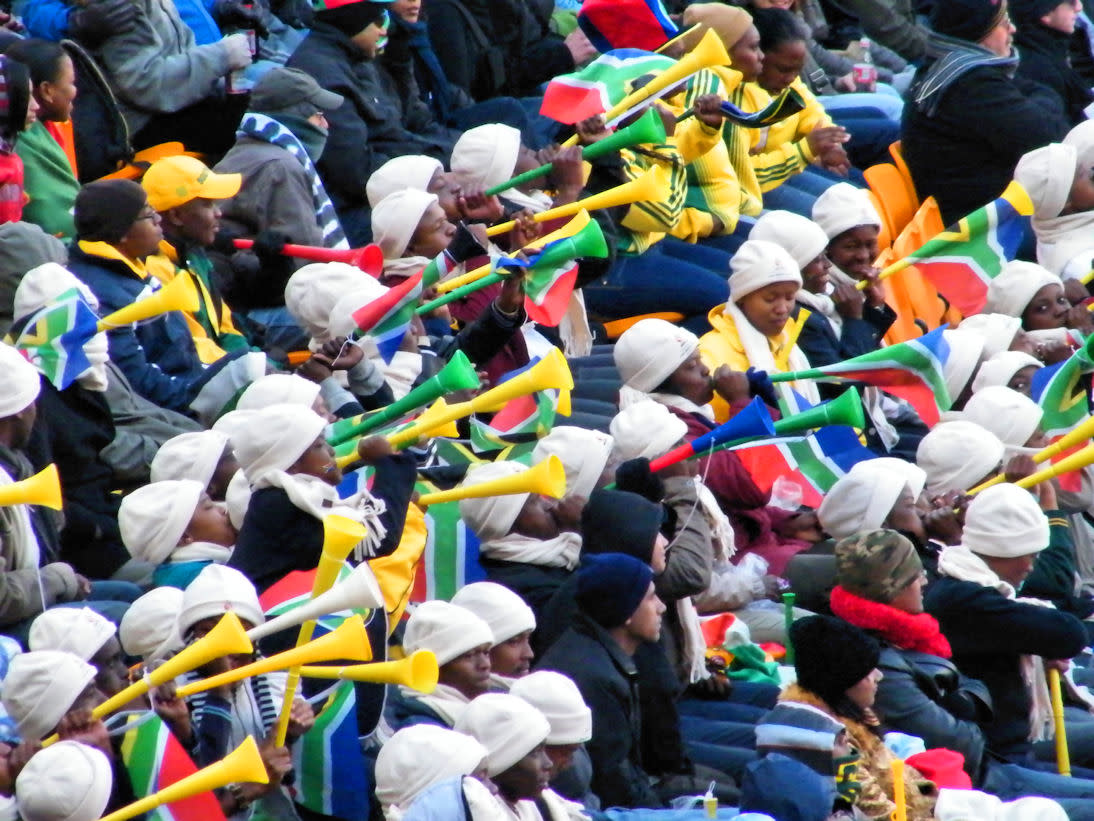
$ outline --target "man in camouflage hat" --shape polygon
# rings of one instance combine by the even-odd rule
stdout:
[[[835,547],[837,582],[840,588],[861,598],[895,607],[910,613],[923,613],[922,592],[926,580],[922,563],[911,541],[894,530],[873,530],[855,534],[839,541]]]

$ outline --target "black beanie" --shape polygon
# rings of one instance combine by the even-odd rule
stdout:
[[[632,556],[616,553],[585,556],[577,572],[577,588],[575,599],[580,609],[602,627],[609,629],[623,625],[638,608],[649,589],[653,576],[650,567]]]
[[[1013,20],[1017,23],[1038,23],[1041,17],[1051,12],[1057,7],[1062,4],[1062,0],[1009,0],[1008,7]]]
[[[635,493],[613,490],[595,490],[590,496],[581,516],[582,544],[582,554],[620,553],[632,556],[647,564],[651,561],[654,543],[664,518],[664,508]]]
[[[840,703],[846,691],[863,679],[877,667],[881,650],[876,640],[851,624],[829,616],[816,615],[794,621],[790,629],[790,639],[794,648],[795,668],[799,685],[821,697],[830,707]]]
[[[988,35],[1006,13],[1006,0],[939,0],[933,4],[929,19],[930,28],[938,34],[973,42],[977,42]]]
[[[116,243],[128,233],[147,203],[147,196],[142,186],[132,180],[120,179],[109,179],[90,183],[81,188],[75,199],[74,218],[77,237],[82,240]]]
[[[331,26],[347,36],[352,37],[360,33],[371,24],[377,22],[385,11],[390,7],[388,3],[360,2],[346,2],[336,6],[319,9],[315,11],[315,20]]]

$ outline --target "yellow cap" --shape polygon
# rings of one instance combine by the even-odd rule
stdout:
[[[239,192],[242,181],[242,174],[217,174],[196,158],[180,155],[158,160],[149,167],[142,180],[142,185],[147,194],[149,203],[156,211],[162,212],[198,198],[218,200],[230,198]]]

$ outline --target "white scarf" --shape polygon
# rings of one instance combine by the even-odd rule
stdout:
[[[302,474],[289,474],[282,471],[269,471],[254,484],[253,491],[265,487],[279,487],[285,491],[294,505],[320,520],[331,514],[345,516],[365,526],[367,532],[365,538],[354,547],[354,559],[357,563],[374,556],[387,531],[379,518],[386,510],[384,500],[375,498],[364,489],[344,499],[339,498],[336,489],[320,478]]]
[[[177,548],[171,553],[168,562],[173,564],[194,561],[211,561],[216,564],[225,564],[231,555],[233,548],[209,542],[192,542]]]
[[[480,543],[480,553],[489,558],[498,560],[516,562],[549,567],[560,567],[572,571],[577,565],[580,557],[581,545],[581,538],[579,534],[571,532],[564,532],[551,539],[541,540],[514,533],[510,533],[500,538]]]
[[[463,713],[470,701],[463,693],[448,685],[438,683],[430,694],[425,694],[401,685],[400,690],[405,697],[417,699],[439,715],[449,727],[453,726]]]
[[[963,581],[970,582],[996,590],[1008,599],[1042,607],[1054,607],[1051,603],[1031,598],[1018,598],[1015,588],[1007,582],[999,578],[983,560],[963,545],[945,547],[940,554],[937,567],[940,574]],[[1054,727],[1051,703],[1042,657],[1024,654],[1020,659],[1021,673],[1031,697],[1030,728],[1028,738],[1032,743],[1054,737]]]
[[[782,372],[783,368],[776,364],[769,338],[754,327],[735,303],[730,300],[723,308],[724,313],[732,319],[736,327],[737,334],[750,365],[757,369],[766,371],[771,374]],[[792,383],[776,383],[776,389],[783,392],[791,385],[812,404],[818,404],[820,400],[816,385],[812,380],[799,380]],[[806,370],[811,367],[805,355],[795,343],[787,356],[787,372]]]
[[[104,331],[96,334],[83,345],[83,352],[89,363],[90,367],[78,376],[76,380],[84,389],[94,392],[104,392],[108,386],[107,364],[109,360],[107,335]]]
[[[1032,223],[1037,239],[1036,255],[1038,263],[1056,275],[1062,276],[1069,263],[1081,254],[1085,252],[1088,257],[1094,254],[1094,212],[1088,211],[1047,219],[1033,218]]]
[[[8,517],[12,527],[10,534],[6,534],[0,541],[8,557],[8,570],[38,570],[40,563],[40,547],[35,534],[27,505],[12,505]],[[12,479],[5,470],[0,469],[0,486],[14,484]],[[45,598],[43,591],[42,598],[44,604]],[[41,579],[39,575],[39,585],[41,588]]]

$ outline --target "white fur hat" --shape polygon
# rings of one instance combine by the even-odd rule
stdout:
[[[248,423],[232,433],[232,442],[240,465],[252,486],[270,472],[287,470],[301,457],[322,433],[326,425],[326,421],[309,408],[291,404],[271,405],[255,413]]]
[[[917,450],[917,463],[927,474],[927,492],[933,496],[953,490],[962,492],[974,486],[1000,467],[1004,456],[1004,445],[997,437],[975,423],[965,420],[939,423],[922,438]]]
[[[113,784],[113,771],[109,759],[98,749],[70,739],[56,743],[34,754],[17,777],[15,785],[19,814],[23,821],[94,821],[102,816],[109,802]]]
[[[408,655],[419,649],[431,650],[437,657],[438,664],[442,666],[471,650],[482,645],[494,645],[495,641],[489,625],[470,610],[451,603],[438,600],[430,600],[419,605],[411,615],[405,628],[403,646]]]
[[[256,626],[266,621],[255,586],[240,571],[222,565],[212,564],[204,567],[198,575],[186,588],[178,617],[178,632],[184,638],[195,623],[210,618],[219,617],[231,610],[242,620]]]
[[[450,167],[467,185],[485,189],[506,181],[512,177],[519,154],[521,136],[519,130],[507,125],[495,123],[478,126],[465,131],[456,142],[451,155]]]
[[[926,483],[926,473],[918,466],[903,459],[892,457],[879,457],[859,462],[852,466],[848,474],[859,475],[873,475],[878,472],[897,473],[904,478],[908,489],[914,498],[918,498],[923,491]]]
[[[378,299],[388,292],[388,288],[371,278],[368,281],[359,285],[339,299],[331,310],[329,321],[329,329],[332,337],[348,337],[359,328],[353,318],[353,314],[362,307]],[[368,352],[375,349],[375,341],[370,337],[366,337],[358,341],[365,347],[366,355],[372,355]]]
[[[849,183],[837,183],[824,191],[814,202],[812,210],[812,219],[824,232],[830,241],[848,230],[863,225],[881,227],[881,220],[869,197],[867,190],[854,186]]]
[[[166,658],[168,654],[182,648],[183,642],[178,632],[178,617],[183,605],[184,594],[181,589],[173,587],[157,587],[144,594],[131,604],[122,618],[119,633],[120,642],[128,655],[141,657],[146,663]]]
[[[576,496],[587,498],[593,491],[604,470],[612,451],[614,442],[611,436],[603,432],[570,426],[563,425],[555,427],[535,444],[532,454],[533,463],[537,463],[553,455],[557,455],[564,467],[567,497]]]
[[[320,392],[320,384],[295,374],[275,373],[265,375],[250,385],[240,397],[236,407],[240,410],[260,410],[273,404],[295,404],[311,409]]]
[[[431,205],[438,203],[436,195],[413,189],[404,189],[384,197],[372,210],[372,227],[374,240],[381,249],[385,261],[396,260],[404,257],[422,218]]]
[[[495,646],[522,633],[534,630],[536,626],[535,614],[520,596],[508,588],[492,582],[476,582],[460,588],[451,600],[451,604],[464,608],[482,619],[490,628]]]
[[[344,294],[373,278],[355,266],[340,262],[317,262],[305,265],[295,271],[287,283],[284,296],[286,307],[303,329],[317,342],[325,342],[329,337],[328,323],[332,308]]]
[[[38,397],[41,386],[38,370],[32,365],[13,347],[0,342],[0,419],[15,415],[27,409]]]
[[[27,643],[31,651],[51,650],[70,653],[88,662],[118,631],[113,623],[88,607],[78,608],[63,607],[48,609],[37,616],[32,622]]]
[[[170,480],[144,485],[122,498],[118,514],[119,528],[123,542],[135,558],[158,565],[164,563],[179,545],[205,491],[205,485],[195,480]]]
[[[1025,190],[1033,203],[1035,219],[1051,219],[1059,216],[1067,202],[1076,171],[1077,151],[1073,145],[1053,143],[1038,148],[1023,155],[1015,167],[1014,178]]]
[[[20,279],[14,295],[13,310],[13,319],[19,320],[27,317],[51,304],[63,293],[75,288],[94,311],[99,307],[98,301],[91,289],[63,266],[54,262],[47,262],[30,269]]]
[[[1008,482],[987,488],[976,495],[967,507],[961,543],[974,553],[1001,558],[1017,557],[1039,552],[1049,546],[1050,530],[1048,520],[1034,498],[1028,491]]]
[[[487,750],[487,774],[492,777],[506,771],[546,740],[550,732],[548,720],[531,704],[513,695],[497,693],[486,693],[472,700],[457,720],[454,729],[474,736]]]
[[[800,287],[802,280],[799,266],[786,250],[772,242],[750,239],[741,245],[730,261],[731,274],[728,281],[731,299],[736,302],[748,295],[769,285],[786,282],[794,282]]]
[[[430,786],[451,777],[469,775],[476,770],[487,756],[487,749],[472,736],[435,725],[419,724],[399,729],[380,749],[376,760],[375,771],[376,796],[384,808],[393,807],[405,809],[416,796]]]
[[[96,669],[78,656],[66,652],[45,650],[19,654],[11,660],[6,677],[0,686],[0,698],[6,711],[15,722],[22,740],[35,741],[42,739],[52,731],[95,677]]]
[[[907,487],[905,476],[896,471],[877,470],[870,472],[848,473],[840,478],[825,495],[817,512],[818,519],[826,532],[835,539],[841,539],[863,531],[879,530]]]
[[[1028,397],[1004,386],[989,386],[975,393],[964,408],[964,415],[966,419],[977,424],[994,434],[1004,445],[1012,447],[1023,447],[1039,428],[1044,410]]]
[[[943,376],[951,400],[956,401],[968,384],[981,360],[984,343],[983,337],[977,333],[958,330],[943,330],[943,336],[949,347],[950,353],[943,365]]]
[[[1087,169],[1094,168],[1094,121],[1085,119],[1080,123],[1073,127],[1063,139],[1063,143],[1076,149],[1077,155],[1077,164]]]
[[[510,694],[528,702],[547,718],[550,728],[546,741],[548,745],[564,745],[585,743],[592,738],[592,714],[577,686],[569,677],[553,671],[539,670],[517,679],[510,689]]]
[[[530,494],[520,493],[476,498],[461,499],[458,504],[461,517],[482,541],[489,541],[500,538],[510,532]],[[471,485],[504,477],[517,475],[528,470],[527,466],[511,461],[499,461],[476,466],[469,470],[461,485]]]
[[[679,443],[687,435],[687,423],[659,402],[648,400],[634,403],[621,410],[611,421],[610,430],[615,443],[615,453],[623,461],[641,457],[653,459],[665,454]]]
[[[1060,278],[1043,267],[1035,263],[1019,260],[1006,263],[1001,273],[989,282],[987,297],[983,313],[1000,313],[1020,318],[1038,291],[1043,287],[1054,284],[1063,286]]]
[[[696,335],[685,329],[661,319],[649,318],[640,320],[625,331],[618,339],[613,349],[613,359],[624,383],[631,388],[643,392],[650,392],[661,384],[698,349],[699,341]]]
[[[1025,352],[1008,350],[993,356],[982,364],[973,382],[973,388],[974,394],[991,385],[1007,386],[1010,381],[1018,371],[1026,367],[1033,367],[1040,369],[1044,364]]]
[[[977,333],[984,341],[983,356],[989,358],[1009,349],[1015,337],[1021,329],[1021,320],[1017,317],[993,313],[982,313],[965,318],[960,324],[957,330]]]
[[[427,190],[435,174],[443,171],[443,164],[434,158],[422,155],[402,155],[389,160],[372,173],[366,184],[366,194],[370,208],[374,208],[388,195],[404,189]]]
[[[779,245],[786,250],[797,263],[800,269],[804,269],[808,265],[825,250],[828,244],[828,237],[817,223],[801,215],[782,210],[773,210],[765,213],[759,217],[749,234],[749,239],[768,241]]]
[[[152,461],[150,468],[150,481],[154,483],[166,480],[180,480],[187,479],[199,481],[203,488],[207,487],[213,476],[229,442],[229,436],[221,431],[205,430],[184,433],[169,439],[161,445]]]

